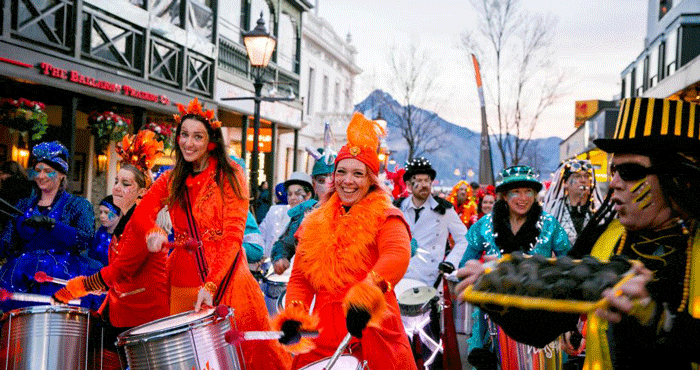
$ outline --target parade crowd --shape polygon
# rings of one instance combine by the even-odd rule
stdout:
[[[170,316],[222,305],[232,308],[231,325],[239,332],[282,332],[277,340],[239,340],[235,342],[243,369],[308,369],[311,364],[333,356],[339,348],[369,369],[462,369],[461,361],[479,369],[622,369],[671,368],[696,369],[700,360],[700,196],[700,111],[696,104],[660,99],[623,99],[614,136],[594,141],[610,158],[607,190],[597,184],[594,167],[587,159],[565,159],[549,181],[541,181],[534,168],[518,165],[499,170],[495,184],[458,182],[448,194],[433,191],[438,171],[426,157],[412,158],[396,173],[383,168],[378,153],[386,128],[356,112],[347,126],[347,143],[341,148],[306,149],[315,160],[311,173],[295,172],[274,188],[263,182],[252,201],[243,160],[228,156],[219,121],[195,99],[175,114],[174,165],[166,171],[151,172],[164,147],[152,131],[142,130],[116,144],[116,154],[120,160],[112,192],[94,207],[86,199],[70,194],[67,187],[70,160],[67,148],[58,141],[35,144],[27,170],[14,161],[0,164],[0,287],[8,292],[50,297],[50,305],[78,304],[95,315],[101,336],[100,369],[126,369],[126,354],[116,344],[119,334]],[[638,260],[630,279],[617,288],[602,291],[606,304],[586,315],[510,309],[506,307],[457,305],[464,290],[479,280],[499,258],[513,253],[559,259]],[[0,302],[4,313],[41,304],[12,298]],[[62,285],[38,280],[37,273],[67,281]],[[451,312],[459,307],[463,315],[456,323]],[[462,347],[461,358],[454,359],[456,346]]]

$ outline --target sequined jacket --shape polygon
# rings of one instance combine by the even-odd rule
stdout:
[[[91,204],[84,198],[72,195],[63,191],[58,194],[49,210],[43,213],[38,210],[39,193],[26,198],[22,199],[15,206],[24,213],[18,216],[14,222],[9,222],[2,235],[2,247],[6,255],[11,258],[24,252],[40,250],[52,250],[59,253],[66,253],[85,250],[90,246],[94,232],[94,213]],[[22,224],[24,220],[33,216],[41,214],[47,215],[56,220],[55,225],[50,231],[42,228],[35,229]],[[8,250],[13,244],[19,247],[19,253]]]
[[[550,257],[553,253],[558,256],[566,254],[571,247],[567,233],[557,221],[549,214],[543,211],[538,220],[536,227],[540,230],[540,234],[537,239],[537,243],[527,251],[523,251],[529,254],[539,254]],[[469,260],[479,258],[484,251],[488,255],[496,255],[500,257],[502,255],[501,248],[496,245],[493,224],[493,220],[494,214],[492,213],[483,217],[470,228],[467,234],[467,239],[468,245],[466,251],[461,259],[460,266],[462,266]]]

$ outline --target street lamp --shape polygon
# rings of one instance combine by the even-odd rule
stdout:
[[[296,97],[262,97],[262,89],[264,82],[263,76],[270,61],[276,45],[276,38],[268,33],[265,27],[262,11],[259,19],[258,19],[256,27],[252,30],[242,34],[243,40],[252,69],[253,83],[255,93],[254,97],[233,97],[223,98],[220,100],[254,100],[254,132],[251,164],[250,168],[251,174],[251,187],[253,197],[257,198],[258,184],[259,158],[260,105],[262,101],[274,102],[279,101],[293,101]]]

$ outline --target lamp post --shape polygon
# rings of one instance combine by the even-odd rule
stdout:
[[[257,198],[258,192],[259,150],[260,114],[260,105],[262,101],[274,102],[279,101],[290,101],[295,100],[295,96],[285,97],[262,97],[262,90],[265,71],[270,61],[276,45],[276,38],[268,33],[265,27],[262,11],[255,28],[242,34],[243,40],[252,69],[254,92],[254,97],[230,97],[220,99],[222,100],[254,100],[254,120],[253,124],[254,130],[252,155],[250,168],[251,174],[251,188],[253,197]],[[247,136],[247,132],[242,134]]]

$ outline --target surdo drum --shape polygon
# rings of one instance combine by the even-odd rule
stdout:
[[[0,341],[1,360],[0,368],[8,370],[75,370],[88,368],[88,341],[90,326],[90,315],[87,309],[77,307],[44,305],[29,307],[13,310],[3,315],[2,320],[2,337]]]
[[[402,316],[409,317],[413,317],[420,316],[426,313],[430,310],[430,301],[437,297],[437,289],[428,286],[421,281],[409,279],[402,279],[395,288],[400,310]]]
[[[338,370],[370,370],[367,366],[366,361],[360,362],[354,356],[350,355],[341,355],[337,360],[331,369]],[[307,365],[298,370],[324,370],[330,359],[331,358],[326,358]]]
[[[228,369],[241,370],[235,348],[225,341],[225,333],[231,329],[230,319],[233,314],[230,310],[225,318],[214,315],[215,308],[203,309],[199,312],[190,311],[160,319],[129,330],[119,335],[117,344],[125,350],[127,360],[130,370],[181,370]]]

